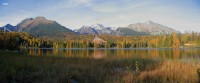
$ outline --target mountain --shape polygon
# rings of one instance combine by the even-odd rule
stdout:
[[[130,28],[124,27],[119,27],[119,29],[118,27],[116,31],[121,34],[118,35],[127,36],[132,36],[145,35],[150,35],[148,33],[144,32],[139,32],[134,30]]]
[[[170,34],[173,32],[177,32],[177,33],[179,32],[175,30],[166,26],[150,21],[144,23],[140,23],[130,24],[126,27],[105,27],[105,26],[101,24],[97,24],[90,26],[82,26],[81,28],[74,31],[71,30],[61,25],[55,21],[49,20],[43,17],[39,16],[38,17],[32,18],[27,18],[22,21],[15,26],[13,26],[9,24],[5,25],[6,28],[12,31],[24,32],[28,32],[29,34],[34,36],[37,37],[46,37],[44,36],[53,37],[64,37],[65,34],[72,33],[77,32],[75,33],[82,34],[100,34],[117,35],[126,36],[143,35],[155,35],[166,34]],[[0,30],[4,30],[2,26],[0,29]]]
[[[9,30],[12,31],[16,31],[16,26],[14,26],[10,24],[6,24],[6,25],[2,27],[0,27],[0,31],[1,29],[3,32],[4,28],[5,27]]]
[[[132,29],[138,32],[143,32],[153,35],[165,34],[169,34],[173,32],[179,32],[175,30],[166,26],[164,26],[160,24],[150,21],[149,21],[145,23],[140,23],[132,24],[128,25],[127,28]]]
[[[76,30],[77,33],[82,34],[113,34],[117,33],[113,30],[112,29],[111,27],[106,27],[101,24],[94,24],[96,25],[88,26],[82,26],[80,29]]]
[[[95,29],[90,26],[83,26],[79,29],[75,31],[79,34],[99,34]]]
[[[102,34],[117,35],[126,36],[143,35],[155,35],[166,34],[170,34],[174,32],[178,33],[179,32],[175,30],[166,26],[164,26],[160,24],[150,21],[149,21],[145,23],[142,23],[130,24],[126,27],[117,27],[119,28],[106,27],[101,24],[98,24],[90,26],[83,26],[79,29],[74,31],[80,34]]]
[[[34,36],[41,37],[47,36],[52,37],[61,37],[65,35],[67,33],[73,33],[73,31],[59,24],[55,21],[49,20],[43,17],[37,16],[39,17],[33,18],[27,18],[25,19],[16,26],[17,27],[17,31],[20,32],[27,32],[32,35]]]
[[[12,31],[15,31],[16,30],[16,26],[14,26],[10,24],[5,24],[7,25],[3,26]]]
[[[93,28],[100,34],[104,34],[102,33],[106,34],[110,34],[114,31],[110,28],[112,27],[106,27],[101,24],[95,24],[97,25],[92,25],[91,28]]]

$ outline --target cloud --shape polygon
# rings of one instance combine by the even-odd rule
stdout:
[[[90,4],[91,2],[91,0],[70,0],[70,2],[77,4]]]
[[[64,1],[65,3],[64,2],[63,6],[70,7],[74,7],[81,6],[90,7],[92,4],[92,0],[67,0],[69,1]],[[63,2],[62,1],[62,3],[63,3]]]
[[[90,7],[95,11],[98,12],[107,13],[118,12],[127,11],[127,10],[129,11],[135,9],[137,10],[137,8],[142,8],[153,5],[159,2],[154,2],[146,1],[145,3],[142,1],[134,1],[126,0],[122,0],[118,2],[113,1],[100,3],[96,4]]]
[[[107,3],[102,3],[96,4],[91,7],[94,11],[99,12],[107,12],[105,13],[110,12],[115,12],[121,9],[113,2],[105,2]]]
[[[8,6],[8,3],[4,3],[1,5],[5,6]]]

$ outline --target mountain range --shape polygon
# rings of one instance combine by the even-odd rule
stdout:
[[[108,27],[101,24],[97,24],[89,26],[85,26],[85,25],[78,29],[73,31],[61,25],[55,21],[46,19],[46,18],[39,16],[38,17],[32,18],[27,18],[23,20],[15,26],[8,24],[2,27],[0,27],[0,30],[3,30],[3,27],[5,27],[10,30],[12,31],[21,32],[26,32],[30,34],[31,35],[38,37],[46,37],[44,36],[53,37],[61,37],[65,36],[65,34],[73,33],[74,34],[100,34],[117,35],[126,36],[143,35],[154,35],[169,34],[174,32],[179,33],[179,32],[173,29],[163,25],[150,21],[144,23],[140,23],[130,24],[124,27],[116,27],[118,28]]]
[[[139,35],[155,35],[166,34],[170,34],[174,32],[179,33],[179,32],[173,29],[151,21],[147,21],[149,22],[143,23],[129,24],[128,26],[124,27],[119,27],[116,29],[111,28],[113,27],[106,27],[101,24],[98,24],[90,26],[83,26],[79,29],[74,31],[80,34],[103,34],[118,35],[128,36]]]
[[[109,34],[109,35],[113,34],[114,35],[119,33],[115,32],[117,31],[111,28],[113,27],[106,27],[101,24],[94,24],[96,25],[88,26],[83,26],[79,29],[74,31],[79,34]]]

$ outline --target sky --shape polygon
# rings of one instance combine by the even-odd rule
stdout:
[[[16,25],[24,19],[38,16],[42,16],[48,19],[57,21],[57,22],[66,27],[72,29],[77,29],[84,25],[88,26],[99,23],[105,26],[116,27],[124,27],[130,24],[137,23],[143,23],[148,21],[152,21],[169,27],[182,32],[189,31],[196,31],[200,32],[200,0],[0,0],[0,26],[3,26],[9,23],[9,24]]]

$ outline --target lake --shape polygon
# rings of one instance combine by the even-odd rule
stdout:
[[[46,49],[44,48],[40,49],[29,49],[23,50],[30,55],[36,56],[34,55],[41,56],[52,56],[69,57],[73,57],[86,58],[103,59],[117,59],[136,58],[147,59],[164,60],[170,60],[187,61],[200,61],[200,48],[127,48],[123,49],[113,48],[108,49],[104,48],[81,48],[63,49],[64,48],[56,49]]]

